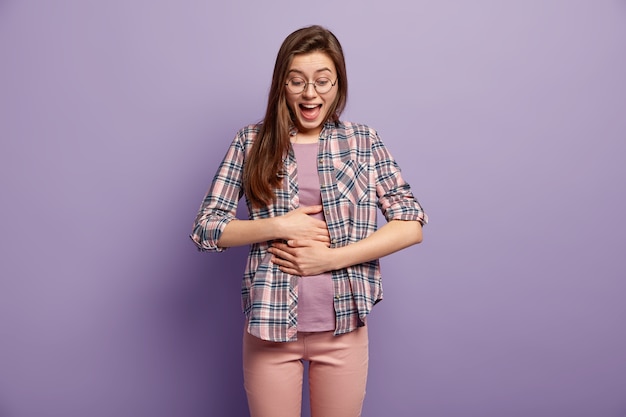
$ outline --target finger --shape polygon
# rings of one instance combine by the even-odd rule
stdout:
[[[313,218],[312,220],[316,223],[316,225],[318,228],[327,232],[328,231],[326,222],[324,220],[318,219]]]
[[[331,240],[327,237],[321,236],[317,236],[317,237],[313,239],[303,240],[298,241],[300,247],[309,247],[316,246],[321,244],[325,245],[329,244]]]
[[[320,205],[314,205],[312,206],[301,206],[302,211],[307,214],[314,214],[318,213],[322,211],[322,206]]]
[[[271,253],[276,257],[283,258],[281,259],[292,261],[294,260],[295,252],[293,248],[288,248],[282,249],[274,247],[267,250]]]
[[[320,234],[326,235],[328,236],[330,235],[329,231],[325,222],[323,222],[322,226],[318,228]]]
[[[281,271],[294,275],[302,275],[302,271],[300,271],[296,265],[290,262],[280,258],[274,257],[273,257],[271,261],[273,263],[278,266]]]
[[[290,268],[294,268],[294,264],[284,259],[277,256],[272,256],[271,261],[272,263],[277,265],[280,267]]]
[[[321,244],[324,245],[330,243],[330,239],[324,239],[324,238],[320,236],[318,240],[318,238],[312,239],[308,239],[294,240],[292,245],[288,245],[292,248],[290,249],[316,246]],[[295,253],[294,251],[294,255],[298,255]]]
[[[330,236],[326,235],[319,235],[317,236],[316,236],[315,240],[318,241],[326,243],[326,242],[330,242]]]
[[[287,273],[291,275],[303,276],[303,275],[299,270],[292,268],[289,267],[279,266],[279,269],[283,272]]]
[[[316,240],[308,239],[302,239],[300,240],[289,240],[288,243],[288,247],[284,250],[291,252],[295,257],[296,253],[294,249],[294,248],[307,247],[313,246],[315,244]]]
[[[289,256],[291,258],[296,255],[295,248],[289,246],[281,243],[282,244],[276,244],[268,249],[268,252],[278,256],[285,257]]]

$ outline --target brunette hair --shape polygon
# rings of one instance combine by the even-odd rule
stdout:
[[[324,52],[333,62],[337,71],[338,81],[337,85],[338,91],[337,96],[328,113],[328,119],[336,123],[345,107],[347,96],[347,80],[344,54],[341,45],[333,33],[321,26],[315,25],[296,30],[284,40],[279,50],[275,63],[265,116],[257,136],[246,159],[243,182],[247,198],[254,206],[261,207],[270,204],[275,198],[274,191],[282,182],[283,159],[290,147],[289,131],[295,122],[286,102],[285,87],[288,71],[294,56],[314,52]]]

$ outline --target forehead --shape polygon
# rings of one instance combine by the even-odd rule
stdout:
[[[336,70],[333,60],[326,53],[319,51],[309,53],[294,55],[288,71],[301,73],[307,75],[325,72],[334,74]]]

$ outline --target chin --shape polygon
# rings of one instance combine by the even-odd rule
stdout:
[[[324,126],[326,119],[327,121],[326,117],[321,117],[313,121],[306,120],[300,119],[298,121],[301,129],[306,130],[312,130],[319,129]]]

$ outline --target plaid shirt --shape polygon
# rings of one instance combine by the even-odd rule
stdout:
[[[320,136],[318,156],[318,168],[324,213],[331,240],[331,247],[341,247],[365,238],[377,229],[377,206],[388,220],[416,220],[425,225],[427,217],[402,177],[398,166],[380,139],[376,131],[366,126],[347,122],[325,123]],[[242,284],[242,306],[247,317],[249,333],[264,340],[275,341],[292,341],[297,339],[298,277],[283,272],[270,261],[271,255],[267,250],[272,242],[262,242],[251,245]],[[191,237],[200,250],[218,252],[223,250],[217,243],[226,225],[235,218],[237,205],[243,194],[242,178],[245,159],[259,130],[259,125],[250,125],[240,130],[228,150],[215,176],[196,218]],[[336,317],[335,335],[346,333],[362,326],[373,305],[382,299],[382,291],[379,261],[374,260],[332,272],[334,287],[334,306]],[[267,207],[257,208],[247,203],[251,219],[281,216],[299,207],[296,161],[292,150],[285,156],[282,186],[275,190],[275,202]]]

